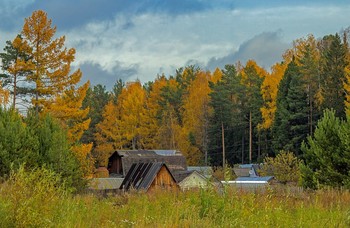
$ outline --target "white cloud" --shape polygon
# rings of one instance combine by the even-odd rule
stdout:
[[[151,13],[137,14],[118,14],[113,20],[105,21],[95,21],[78,28],[72,28],[66,31],[58,29],[59,34],[67,36],[66,43],[68,47],[75,47],[77,51],[75,66],[86,64],[98,66],[102,72],[106,72],[110,75],[117,74],[125,69],[138,69],[126,72],[130,80],[138,78],[143,82],[154,79],[156,75],[163,72],[167,75],[172,74],[176,68],[184,66],[189,63],[199,62],[204,66],[214,57],[218,59],[231,55],[240,49],[240,46],[260,33],[281,31],[279,38],[282,43],[291,43],[294,39],[299,38],[311,33],[318,37],[335,32],[350,25],[350,6],[343,6],[293,7],[257,8],[237,8],[233,10],[221,8],[196,12],[192,14],[172,15]],[[245,57],[255,50],[259,53],[259,43],[254,42],[255,49],[245,48]],[[264,53],[268,53],[267,49],[265,46]]]

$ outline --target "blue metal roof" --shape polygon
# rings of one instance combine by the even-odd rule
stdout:
[[[265,176],[263,177],[239,177],[234,180],[237,182],[248,182],[246,183],[253,182],[268,182],[272,180],[274,178],[271,176]]]

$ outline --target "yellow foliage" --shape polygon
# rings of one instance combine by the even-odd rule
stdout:
[[[2,85],[2,81],[0,81],[0,105],[4,105],[8,103],[9,97],[9,91],[3,88]]]
[[[126,86],[122,91],[118,98],[118,102],[117,106],[121,109],[120,117],[117,121],[117,125],[119,125],[122,137],[126,139],[126,142],[132,144],[132,149],[141,148],[142,146],[142,139],[140,138],[142,131],[141,127],[144,123],[144,118],[146,109],[145,108],[146,94],[140,82],[136,81],[137,82],[129,82]]]
[[[65,38],[64,36],[54,39],[56,28],[51,26],[52,21],[47,18],[47,14],[42,9],[34,12],[31,16],[25,19],[25,23],[21,32],[22,38],[14,41],[14,45],[22,50],[31,58],[31,61],[25,62],[19,62],[21,68],[30,68],[33,72],[28,75],[27,79],[35,84],[35,96],[32,100],[32,104],[35,106],[37,113],[41,112],[42,114],[49,113],[54,117],[60,120],[62,124],[68,131],[68,138],[76,155],[81,162],[83,167],[88,167],[90,164],[88,156],[92,147],[90,144],[76,146],[82,136],[84,131],[88,129],[90,121],[87,117],[89,109],[82,109],[82,104],[89,86],[89,81],[80,87],[76,87],[80,81],[82,74],[80,70],[71,73],[71,64],[74,60],[75,52],[74,48],[68,49],[64,47]]]
[[[120,111],[111,99],[104,108],[103,115],[102,114],[103,120],[96,125],[97,132],[95,133],[96,146],[95,150],[97,154],[96,158],[98,163],[102,166],[106,166],[108,157],[117,149],[121,149],[123,146],[121,134],[119,126],[117,125],[117,121],[120,117]]]
[[[191,133],[194,137],[196,144],[204,150],[206,149],[207,145],[207,137],[209,125],[209,118],[211,110],[209,103],[210,101],[209,93],[211,92],[209,85],[209,81],[215,76],[217,81],[219,75],[220,77],[220,73],[218,70],[217,74],[212,77],[209,72],[199,71],[196,75],[195,79],[193,80],[188,88],[188,96],[184,99],[184,103],[183,108],[184,108],[183,119],[184,126],[182,132],[186,137],[182,140],[186,141],[187,145],[183,145],[181,151],[186,154],[186,157],[192,165],[198,164],[199,160],[202,156],[203,153],[197,148],[191,145],[189,141],[189,136]]]
[[[154,82],[151,90],[146,98],[146,103],[145,107],[144,120],[143,124],[141,126],[141,130],[140,134],[142,139],[142,144],[143,148],[148,149],[153,149],[159,147],[158,139],[157,137],[160,126],[160,121],[158,121],[158,115],[161,111],[161,108],[159,104],[159,100],[161,99],[161,94],[162,90],[167,84],[167,79],[163,76],[159,76]]]
[[[301,62],[300,61],[303,56],[303,52],[305,49],[306,45],[309,45],[313,51],[317,49],[317,42],[313,35],[311,34],[310,34],[305,38],[300,38],[293,41],[293,47],[285,51],[285,52],[283,55],[284,62],[285,64],[289,64],[292,60],[293,56],[294,58],[296,63],[299,67],[301,64]],[[319,58],[319,54],[318,53],[316,57]]]
[[[81,78],[81,72],[78,70],[70,74],[70,64],[74,61],[75,49],[73,48],[70,49],[64,48],[65,37],[63,36],[53,40],[53,37],[56,32],[56,27],[51,27],[52,21],[47,18],[47,14],[43,10],[34,11],[30,17],[25,19],[25,23],[21,32],[22,38],[17,46],[22,47],[24,52],[31,57],[31,61],[24,64],[28,68],[32,67],[32,74],[28,75],[27,79],[30,81],[35,83],[35,97],[32,101],[33,105],[39,110],[39,108],[44,108],[54,102],[54,98],[64,94],[69,87],[78,83]]]
[[[346,113],[349,117],[350,115],[350,64],[349,60],[348,63],[349,63],[345,69],[346,80],[345,81],[343,85],[346,94],[345,97],[345,103]],[[347,56],[348,54],[348,58],[350,61],[350,54],[348,50]]]
[[[265,129],[269,129],[272,125],[274,118],[276,110],[276,102],[278,90],[278,86],[282,78],[287,67],[287,63],[276,63],[273,67],[272,65],[272,70],[271,74],[267,74],[262,84],[261,91],[264,102],[264,104],[261,110],[263,121],[259,126],[259,128]]]
[[[74,144],[71,149],[79,161],[81,165],[81,167],[85,176],[86,177],[90,176],[93,172],[94,165],[94,161],[89,155],[93,146],[92,143],[88,143],[90,144]]]
[[[210,80],[211,81],[214,83],[216,83],[220,80],[221,80],[223,72],[222,74],[222,71],[218,68],[216,68]]]

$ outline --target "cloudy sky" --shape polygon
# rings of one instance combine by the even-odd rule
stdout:
[[[318,38],[328,34],[333,34],[350,26],[350,0],[315,0],[311,1],[299,0],[290,1],[282,0],[130,0],[0,0],[0,48],[2,49],[6,40],[11,40],[21,31],[25,18],[30,16],[34,10],[42,9],[47,12],[49,17],[57,27],[57,36],[66,35],[66,47],[74,47],[77,51],[74,67],[80,67],[83,72],[83,80],[90,80],[92,84],[102,83],[110,88],[118,78],[127,81],[138,79],[142,82],[153,81],[158,74],[172,75],[178,67],[195,64],[206,70],[213,70],[216,66],[221,68],[226,64],[234,63],[239,60],[244,63],[249,59],[253,59],[268,70],[273,63],[281,60],[281,53],[291,45],[293,40],[312,34]]]

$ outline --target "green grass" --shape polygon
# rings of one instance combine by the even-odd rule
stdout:
[[[63,192],[62,186],[58,187],[48,183],[50,179],[39,182],[26,182],[27,176],[20,175],[8,182],[2,184],[0,190],[0,227],[350,227],[350,192],[346,190],[327,189],[316,191],[292,191],[288,188],[269,189],[259,192],[244,192],[231,188],[220,194],[212,190],[181,192],[156,191],[148,194],[142,193],[135,193],[112,196],[105,198],[87,194],[75,195]]]

